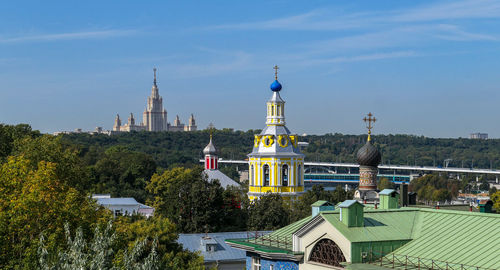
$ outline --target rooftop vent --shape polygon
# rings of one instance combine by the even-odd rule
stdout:
[[[337,205],[340,209],[340,221],[349,227],[364,227],[364,210],[363,212],[364,205],[355,200],[347,200]]]
[[[398,192],[392,189],[384,189],[379,193],[380,203],[380,209],[397,209],[399,206],[399,196]]]
[[[314,217],[320,213],[320,212],[327,211],[333,211],[335,208],[334,204],[330,203],[331,202],[319,200],[311,205],[312,211],[312,217]]]
[[[202,237],[201,238],[201,250],[207,252],[215,252],[217,248],[218,244],[216,240],[208,236],[204,236]]]

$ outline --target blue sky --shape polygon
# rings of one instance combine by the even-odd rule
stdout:
[[[336,133],[360,134],[366,132],[361,118],[371,111],[378,119],[373,133],[401,133],[440,137],[467,137],[470,132],[487,132],[492,137],[500,137],[499,112],[500,86],[500,1],[269,1],[5,1],[0,9],[0,122],[11,124],[29,123],[36,129],[47,132],[80,128],[91,130],[98,125],[110,130],[117,112],[125,119],[131,111],[140,119],[152,82],[152,67],[158,67],[158,82],[170,123],[178,113],[184,123],[193,112],[201,129],[213,122],[217,128],[230,127],[244,130],[264,127],[265,103],[271,94],[269,86],[273,79],[273,65],[280,65],[279,78],[283,85],[282,96],[286,102],[287,125],[293,132],[313,134]]]

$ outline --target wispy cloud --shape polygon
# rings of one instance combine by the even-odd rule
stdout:
[[[337,57],[323,60],[324,63],[333,63],[354,62],[366,61],[381,60],[395,58],[400,58],[413,57],[421,55],[413,51],[394,51],[396,52],[370,54],[360,55],[348,57]]]
[[[422,56],[422,54],[414,51],[389,51],[391,52],[386,52],[363,54],[344,56],[340,56],[325,58],[318,58],[304,57],[300,60],[296,60],[286,63],[292,66],[298,66],[302,67],[310,66],[329,65],[336,64],[357,62],[370,61],[377,61],[381,60],[401,58],[416,57]],[[339,70],[335,69],[335,73]]]
[[[419,48],[430,44],[442,42],[443,40],[452,41],[500,41],[500,36],[495,34],[477,33],[468,31],[457,25],[447,24],[419,24],[417,25],[405,26],[370,32],[328,39],[321,40],[314,42],[310,42],[300,45],[307,49],[311,55],[317,54],[334,53],[336,52],[341,53],[348,51],[366,51],[391,48]]]
[[[242,51],[228,52],[223,52],[206,48],[203,48],[199,50],[206,53],[210,53],[216,56],[214,61],[205,61],[205,63],[185,63],[179,64],[173,63],[169,63],[163,66],[167,73],[179,78],[189,78],[198,77],[215,76],[223,74],[230,74],[234,72],[239,72],[250,69],[255,66],[254,55]]]
[[[482,41],[480,40],[489,41],[498,41],[499,37],[495,35],[468,32],[455,25],[442,24],[437,27],[438,33],[435,34],[436,37],[441,39],[457,41]]]
[[[462,19],[493,18],[500,18],[500,0],[463,0],[461,1],[453,1],[410,8],[380,12],[367,12],[347,14],[342,14],[332,8],[327,8],[310,11],[300,14],[288,16],[282,18],[252,22],[225,24],[205,27],[204,29],[223,29],[246,30],[321,30],[328,31],[391,25],[398,22],[409,23],[429,22]]]
[[[35,42],[46,42],[64,40],[94,39],[110,38],[115,37],[127,36],[135,34],[137,32],[134,30],[105,30],[101,31],[88,31],[74,32],[51,34],[27,35],[22,36],[10,37],[0,37],[0,43],[12,43]]]
[[[333,14],[332,10],[321,9],[310,11],[302,14],[294,15],[276,19],[252,22],[226,24],[209,26],[204,28],[210,30],[292,30],[336,30],[358,28],[364,26],[365,22],[361,18],[367,14],[363,13],[359,13],[346,15],[338,14]]]
[[[400,12],[399,14],[392,16],[391,20],[412,22],[457,19],[486,18],[500,18],[500,1],[496,0],[466,0],[464,1],[451,1],[444,3],[429,5]]]

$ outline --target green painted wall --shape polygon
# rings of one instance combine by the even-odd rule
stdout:
[[[412,240],[395,240],[391,241],[369,242],[360,242],[351,244],[351,257],[352,263],[363,263],[376,260],[380,258],[380,254],[387,254],[393,251],[407,243]],[[363,258],[363,253],[366,252],[366,256],[367,257]]]
[[[388,195],[380,195],[380,209],[395,209],[399,207],[399,194],[395,193],[394,192],[394,196]]]
[[[364,225],[364,216],[363,207],[364,206],[359,203],[355,203],[353,204],[347,208],[342,208],[342,222],[349,227],[363,227]]]

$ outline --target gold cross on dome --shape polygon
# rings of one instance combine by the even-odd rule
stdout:
[[[368,141],[372,140],[371,139],[371,129],[373,128],[372,123],[374,123],[376,122],[376,118],[375,117],[371,117],[374,115],[370,112],[368,115],[368,119],[367,117],[362,118],[365,123],[368,123],[366,127],[367,127],[368,131]]]
[[[275,80],[279,79],[278,78],[278,70],[279,68],[276,64],[273,68],[275,71]]]

